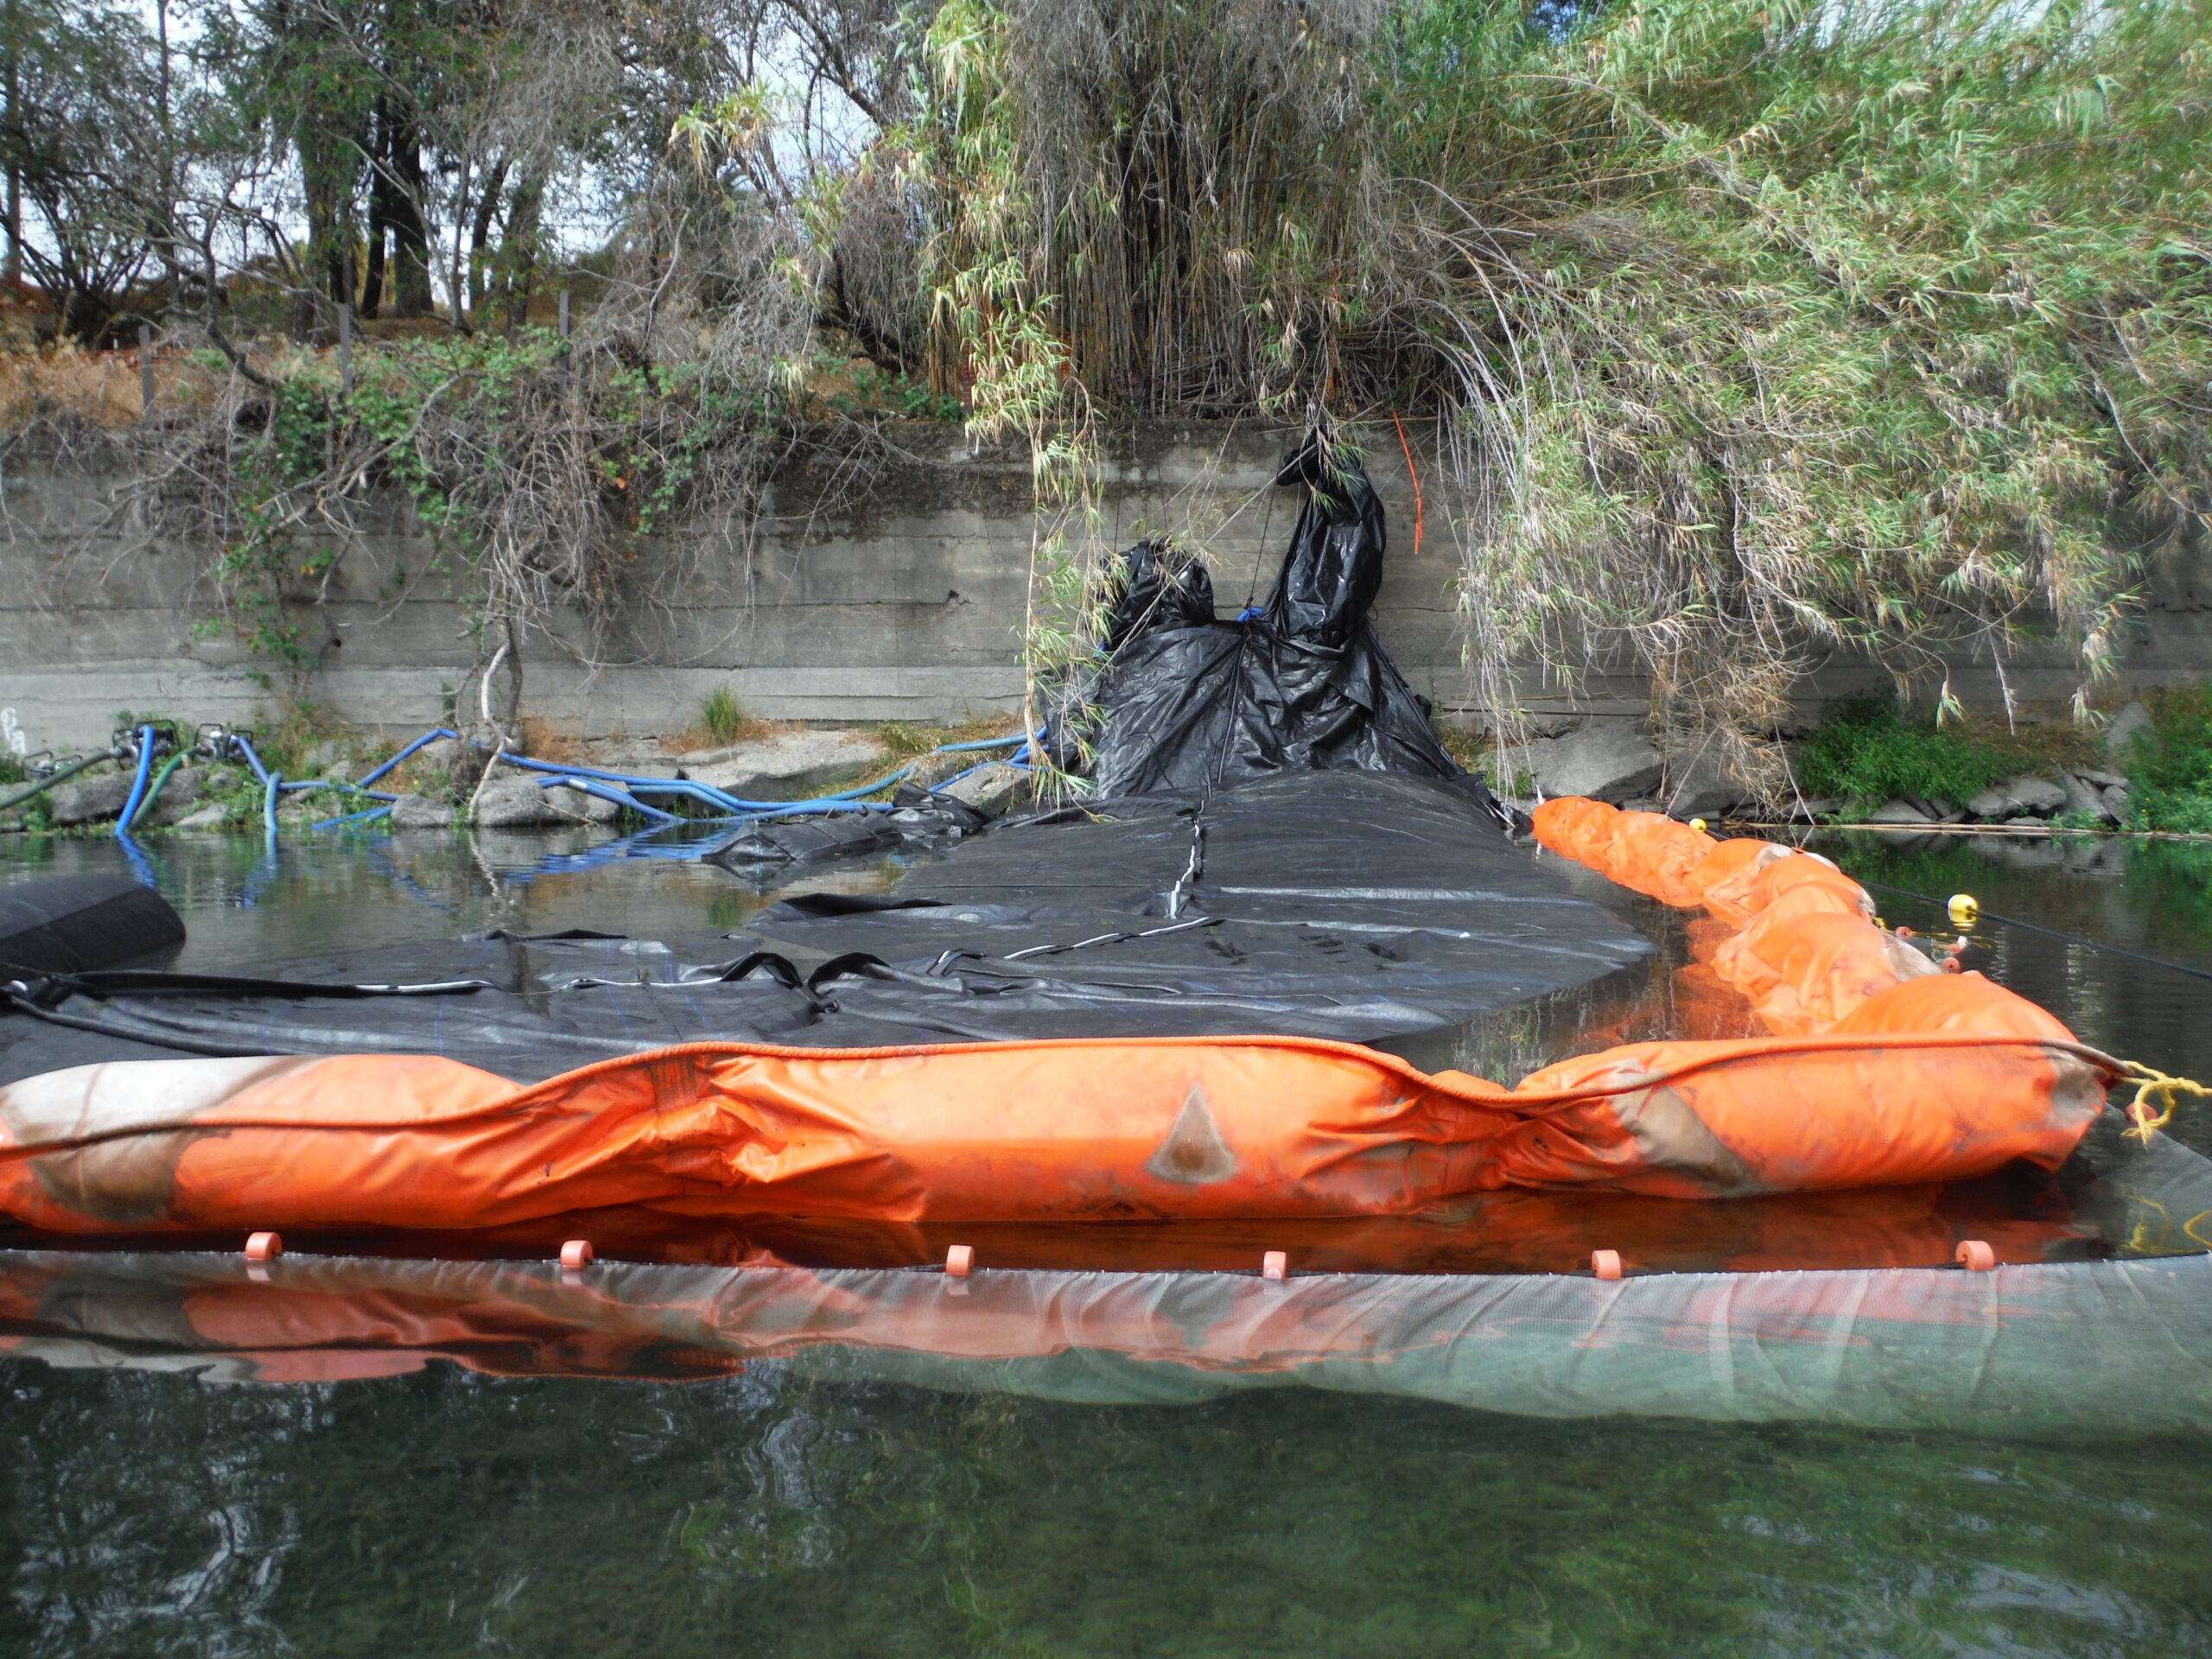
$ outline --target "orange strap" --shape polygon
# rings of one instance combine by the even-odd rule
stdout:
[[[1422,493],[1402,421],[1396,412],[1393,410],[1393,420],[1397,430],[1414,494],[1415,515],[1413,556],[1419,556],[1422,537],[1423,518]]]

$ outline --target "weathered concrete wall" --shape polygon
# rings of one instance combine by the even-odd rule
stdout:
[[[707,693],[727,683],[750,713],[772,719],[926,719],[1012,709],[1019,702],[1018,639],[1031,534],[1026,459],[1018,454],[972,454],[954,429],[918,424],[895,433],[897,456],[846,498],[830,471],[795,467],[777,483],[767,522],[749,551],[728,531],[714,538],[680,581],[634,598],[617,631],[587,652],[580,618],[564,618],[558,639],[534,639],[524,654],[524,713],[586,738],[671,733],[689,727]],[[0,708],[13,708],[34,748],[104,742],[118,710],[160,711],[188,721],[267,721],[276,696],[217,615],[206,550],[154,538],[114,509],[114,479],[17,455],[8,459],[0,566]],[[301,688],[327,716],[360,727],[417,730],[439,720],[479,658],[466,591],[399,503],[391,502],[338,565],[314,625],[320,663]],[[1148,530],[1168,530],[1206,549],[1224,614],[1263,594],[1297,511],[1293,493],[1268,486],[1285,432],[1196,424],[1149,429],[1125,440],[1106,483],[1103,535],[1116,547]],[[1458,644],[1453,539],[1432,499],[1422,551],[1413,556],[1413,489],[1402,459],[1382,452],[1373,469],[1391,519],[1392,545],[1376,621],[1409,680],[1449,713],[1470,707]],[[2114,701],[2212,664],[2212,569],[2202,557],[2175,557],[2152,574],[2150,607],[2124,638]],[[1523,695],[1539,711],[1630,715],[1643,707],[1641,682],[1593,664],[1572,699],[1532,682]],[[2017,694],[2031,702],[2063,702],[2074,681],[2062,654],[2027,652],[2007,670]],[[1817,692],[1872,680],[1862,664],[1840,663],[1821,675]],[[1988,666],[1961,664],[1959,681],[1971,698],[1995,697]]]

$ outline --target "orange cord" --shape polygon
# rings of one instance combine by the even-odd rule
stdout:
[[[1415,497],[1415,521],[1414,535],[1414,556],[1419,556],[1423,531],[1423,512],[1422,495],[1408,441],[1399,416],[1394,410],[1393,418],[1402,445]]]

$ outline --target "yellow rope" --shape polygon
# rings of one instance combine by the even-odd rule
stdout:
[[[2135,1098],[2125,1110],[2131,1127],[2125,1132],[2147,1145],[2153,1134],[2172,1121],[2180,1095],[2185,1094],[2200,1098],[2212,1097],[2212,1088],[2188,1078],[2169,1076],[2139,1062],[2127,1061],[2121,1080],[2138,1084]],[[2164,1108],[2154,1116],[2149,1107],[2154,1096]]]

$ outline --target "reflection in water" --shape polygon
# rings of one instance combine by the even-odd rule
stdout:
[[[1817,1336],[1761,1315],[1774,1280],[1723,1281],[1726,1314],[1658,1331],[1587,1309],[1576,1332],[1477,1314],[1377,1392],[1371,1360],[1262,1371],[1209,1363],[1205,1308],[1154,1298],[1148,1359],[1103,1344],[1026,1357],[973,1348],[1004,1312],[985,1273],[920,1350],[884,1339],[906,1297],[946,1288],[933,1274],[812,1274],[802,1346],[775,1345],[784,1271],[614,1268],[568,1287],[548,1268],[381,1263],[380,1325],[319,1326],[311,1293],[335,1264],[295,1257],[257,1285],[231,1259],[172,1258],[151,1278],[96,1282],[98,1258],[10,1257],[0,1278],[37,1287],[6,1327],[64,1364],[0,1358],[0,1652],[48,1655],[869,1654],[2183,1654],[2212,1649],[2205,1261],[2089,1264],[1980,1275],[1807,1274],[1835,1317]],[[193,926],[188,965],[233,966],[493,927],[664,934],[741,925],[762,898],[683,859],[624,857],[577,868],[601,839],[578,832],[285,842],[272,868],[254,841],[148,837],[145,855]],[[1854,874],[2186,963],[2212,966],[2212,854],[2179,847],[2017,855],[1952,842],[1902,850],[1857,840],[1825,848]],[[2204,983],[1987,922],[1974,935],[1992,976],[2050,1007],[2089,1041],[2177,1072],[2212,1075]],[[1561,1003],[1448,1039],[1493,1077],[1676,1016],[1676,957],[1604,1007]],[[621,1365],[698,1379],[681,1383],[492,1375],[582,1351],[647,1304],[660,1322]],[[1285,1309],[1315,1311],[1291,1335],[1344,1332],[1351,1280],[1306,1279],[1231,1331],[1276,1354]],[[2182,1249],[2194,1215],[2159,1217],[2121,1173],[2084,1207],[2107,1233]],[[1084,1287],[1143,1281],[1077,1274],[999,1278],[1043,1294],[1017,1328],[1115,1306]],[[0,880],[118,864],[112,842],[0,844]],[[194,1375],[213,1364],[277,1373],[365,1379],[219,1388]],[[1554,1281],[1567,1297],[1653,1295],[1670,1281]],[[460,1274],[436,1332],[416,1274]],[[1175,1277],[1235,1308],[1262,1282]],[[1885,914],[1933,932],[1942,922],[1884,893]],[[2103,1288],[2070,1306],[2048,1298],[2077,1279]],[[880,888],[893,865],[833,879]],[[360,1285],[319,1306],[360,1311]],[[2202,1149],[2206,1117],[2177,1125]]]
[[[2186,1654],[2212,1642],[2202,1436],[1986,1436],[1792,1422],[1741,1426],[1632,1416],[1568,1421],[1495,1416],[1422,1400],[1306,1389],[1178,1393],[1168,1373],[1142,1406],[1123,1371],[1065,1363],[1052,1397],[918,1385],[824,1351],[688,1384],[498,1378],[448,1366],[345,1384],[232,1389],[161,1371],[68,1370],[1,1361],[0,1433],[9,1446],[0,1649],[44,1655],[264,1654],[1410,1655]]]
[[[1886,1427],[1936,1427],[2006,1437],[2212,1428],[2212,1256],[2001,1269],[1994,1274],[1893,1273],[1657,1274],[1611,1282],[1567,1274],[1428,1276],[1307,1274],[1277,1282],[1241,1273],[979,1271],[963,1281],[933,1271],[601,1265],[576,1273],[553,1265],[295,1256],[253,1268],[232,1255],[0,1251],[0,1349],[64,1366],[201,1370],[227,1382],[308,1382],[391,1376],[442,1358],[486,1374],[677,1379],[720,1376],[765,1360],[793,1360],[827,1376],[891,1377],[940,1388],[1135,1403],[1302,1384],[1341,1392],[1427,1398],[1521,1416],[1592,1417],[1625,1413],[1748,1421],[1799,1420]],[[2085,1331],[2128,1360],[2134,1402],[2124,1422],[2111,1413],[2107,1353],[2079,1340]]]
[[[187,918],[191,937],[176,965],[188,969],[231,969],[499,928],[536,933],[576,928],[645,938],[736,928],[775,896],[750,889],[699,857],[728,836],[727,828],[617,838],[596,827],[549,830],[316,835],[285,839],[273,864],[258,841],[246,837],[169,836],[141,842],[161,890]],[[126,855],[112,840],[0,836],[0,882],[66,874],[127,871]],[[804,891],[881,892],[916,860],[903,855],[793,874],[792,885]]]

